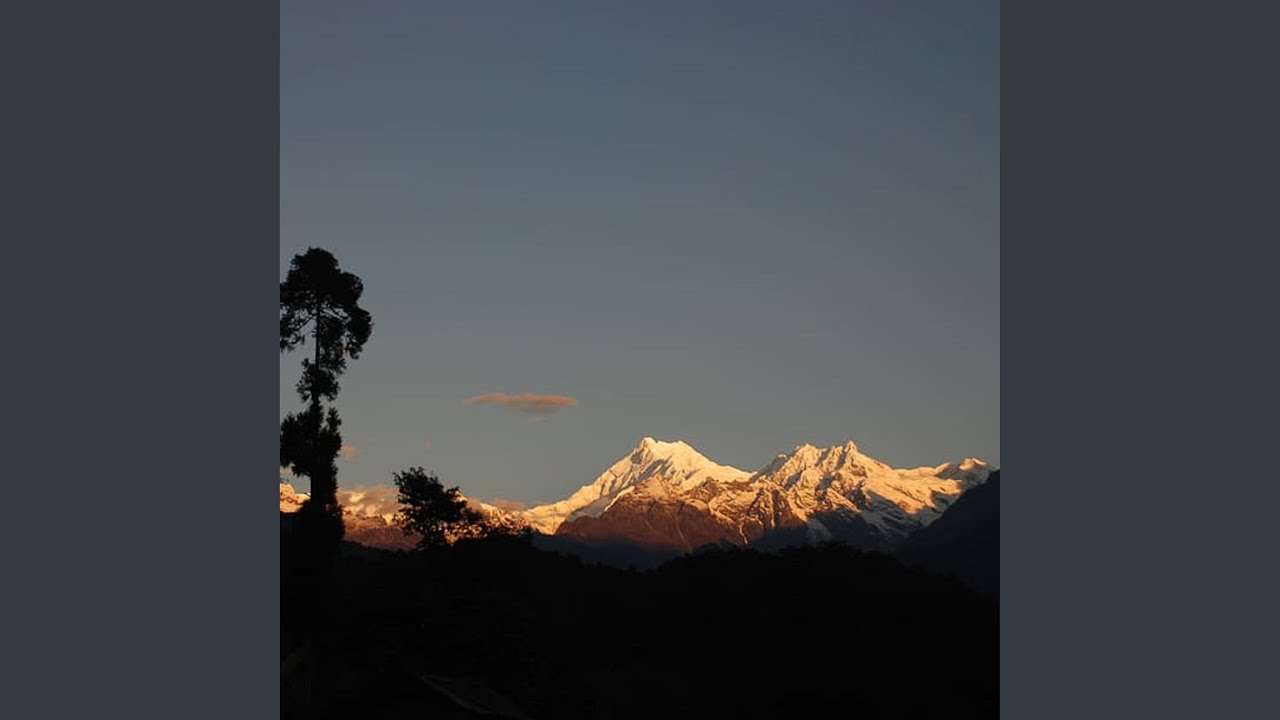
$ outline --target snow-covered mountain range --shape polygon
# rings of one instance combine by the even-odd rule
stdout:
[[[994,468],[975,458],[929,467],[896,469],[862,453],[854,442],[823,449],[804,443],[754,473],[714,463],[683,441],[663,442],[646,437],[625,457],[564,501],[527,509],[522,515],[541,532],[585,541],[616,542],[689,550],[706,544],[763,545],[838,539],[871,549],[888,549],[941,515],[960,494],[983,483]]]
[[[836,539],[869,549],[888,550],[941,515],[961,494],[984,483],[994,469],[974,458],[927,467],[897,469],[862,453],[854,442],[824,449],[803,443],[754,473],[712,462],[684,441],[663,442],[647,436],[628,454],[564,500],[511,513],[471,500],[473,506],[512,522],[525,524],[545,535],[586,543],[625,543],[645,547],[685,551],[709,544],[772,546]],[[339,492],[348,520],[348,539],[386,545],[395,498],[376,496],[366,489],[357,495]],[[281,511],[294,511],[304,498],[282,482]]]

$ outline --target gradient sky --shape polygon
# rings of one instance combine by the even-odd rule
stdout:
[[[318,245],[363,279],[375,327],[364,356],[350,363],[337,404],[354,454],[339,463],[341,488],[391,483],[392,472],[420,464],[472,497],[533,503],[561,499],[628,452],[644,436],[685,440],[717,462],[753,471],[803,441],[822,446],[854,440],[864,452],[896,466],[932,465],[969,456],[999,463],[999,43],[997,2],[639,2],[489,2],[284,0],[281,5],[281,279],[293,254]],[[463,400],[491,393],[557,395],[578,401],[549,414]],[[293,390],[302,354],[281,356],[281,413],[302,407]]]

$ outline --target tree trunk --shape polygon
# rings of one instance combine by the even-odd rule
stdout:
[[[314,445],[316,455],[314,462],[315,473],[312,478],[312,498],[323,507],[328,507],[335,498],[334,478],[329,477],[327,458],[319,457],[323,424],[319,391],[319,380],[321,369],[321,324],[323,319],[320,299],[317,297],[314,310],[315,342],[311,407],[315,425],[314,430]]]

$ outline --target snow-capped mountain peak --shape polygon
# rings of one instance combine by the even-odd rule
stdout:
[[[707,483],[744,481],[751,475],[747,471],[713,462],[684,441],[662,441],[646,436],[632,450],[589,484],[582,487],[565,500],[532,508],[522,512],[525,518],[541,531],[550,533],[567,521],[584,516],[599,516],[622,494],[647,483],[658,483],[679,492],[687,491]]]
[[[892,470],[888,465],[860,452],[856,443],[851,442],[822,449],[807,443],[798,446],[789,454],[778,455],[770,464],[753,475],[752,481],[763,480],[771,481],[786,487],[792,487],[807,475],[824,476],[842,472],[852,476],[865,476],[871,473]]]

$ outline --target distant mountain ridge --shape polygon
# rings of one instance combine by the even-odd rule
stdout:
[[[510,513],[471,499],[475,508],[537,530],[552,547],[565,548],[638,548],[666,557],[710,545],[750,546],[765,549],[830,540],[841,541],[862,549],[891,552],[915,532],[932,524],[962,495],[986,482],[995,469],[975,458],[916,468],[895,468],[863,453],[854,442],[823,448],[802,444],[753,473],[713,462],[684,441],[662,441],[646,436],[627,454],[564,500]],[[338,493],[344,507],[348,540],[377,547],[406,548],[413,544],[393,523],[394,499],[358,490]],[[281,512],[295,511],[306,498],[281,481]]]
[[[368,498],[369,492],[362,490],[340,490],[337,497],[343,510],[344,540],[364,546],[387,549],[411,549],[415,544],[415,540],[394,523],[394,512],[390,502],[385,498]],[[280,484],[280,511],[284,516],[298,511],[310,496],[299,492],[282,476]]]
[[[803,444],[754,473],[714,463],[683,441],[661,442],[647,436],[627,455],[564,501],[523,510],[522,516],[541,532],[586,543],[627,543],[684,552],[715,543],[766,547],[837,539],[865,549],[889,551],[909,535],[933,522],[962,494],[982,484],[993,469],[974,457],[931,467],[897,469],[862,453],[854,442],[826,448]]]

